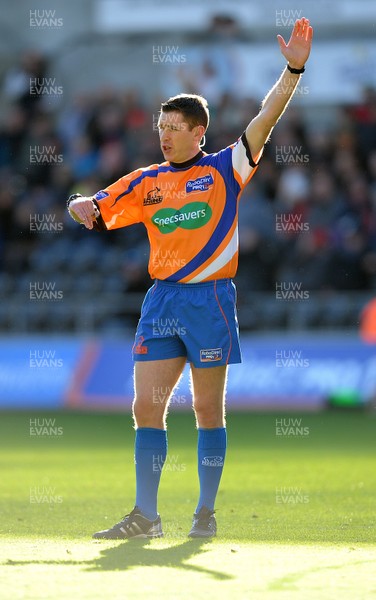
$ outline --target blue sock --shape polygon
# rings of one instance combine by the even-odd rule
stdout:
[[[196,513],[204,506],[211,510],[214,510],[214,505],[223,469],[227,443],[226,428],[220,428],[208,429],[198,428],[198,470],[200,486],[200,495],[198,504],[196,509]]]
[[[167,454],[167,431],[154,428],[143,427],[136,429],[135,448],[136,488],[136,504],[147,518],[153,520],[157,517],[157,494],[162,470]]]

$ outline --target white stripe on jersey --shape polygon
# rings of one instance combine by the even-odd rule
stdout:
[[[249,162],[244,145],[240,138],[235,145],[232,152],[232,164],[234,169],[239,175],[243,184],[247,180],[254,169],[249,163]]]
[[[197,283],[205,279],[213,274],[218,271],[230,261],[237,252],[239,243],[238,236],[238,227],[236,227],[233,235],[231,239],[228,244],[222,252],[212,263],[196,276],[187,281],[187,283]]]

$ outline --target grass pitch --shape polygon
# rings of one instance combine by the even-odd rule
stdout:
[[[2,413],[0,423],[2,482],[1,506],[0,599],[131,599],[135,598],[204,599],[232,598],[237,599],[361,599],[376,598],[376,538],[375,515],[376,469],[376,417],[362,413],[282,414],[233,413],[228,416],[229,449],[217,504],[218,537],[213,541],[189,540],[187,536],[198,493],[196,458],[196,436],[192,414],[173,414],[169,415],[169,457],[162,476],[158,505],[166,537],[160,540],[98,541],[90,539],[93,532],[110,526],[133,508],[134,498],[133,434],[130,414],[30,413]]]

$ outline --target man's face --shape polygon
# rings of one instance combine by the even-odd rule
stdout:
[[[173,112],[161,113],[158,122],[158,126],[161,150],[166,161],[181,163],[193,158],[200,151],[199,143],[205,131],[203,126],[198,126],[194,127],[190,130],[188,123],[184,121],[184,116],[178,110]]]

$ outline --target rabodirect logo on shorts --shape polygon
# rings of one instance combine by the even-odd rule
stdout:
[[[165,234],[173,232],[179,227],[186,229],[197,229],[205,225],[210,219],[212,215],[212,209],[206,202],[191,202],[179,209],[173,208],[162,208],[154,214],[151,220],[157,226],[161,233]]]

